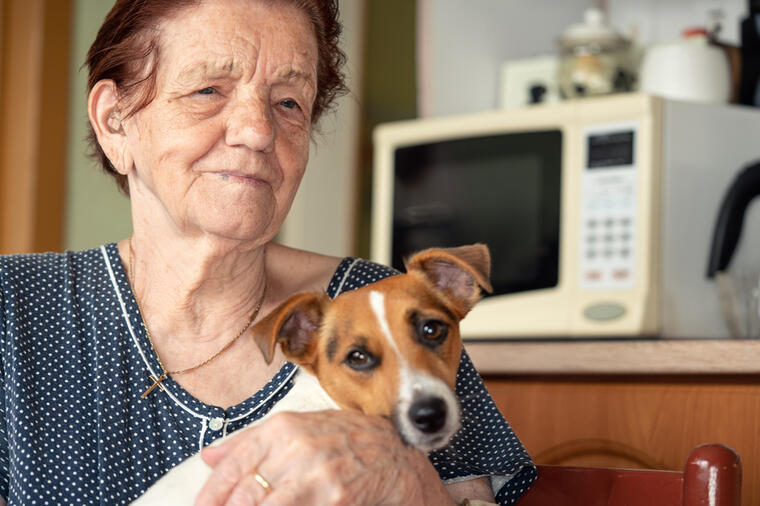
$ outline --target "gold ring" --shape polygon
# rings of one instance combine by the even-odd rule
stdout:
[[[260,474],[258,472],[254,472],[253,475],[254,479],[259,483],[264,490],[268,493],[272,491],[272,487],[270,483]]]

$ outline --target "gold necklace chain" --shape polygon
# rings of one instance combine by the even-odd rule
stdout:
[[[149,373],[149,378],[154,382],[140,397],[145,398],[158,386],[163,392],[164,388],[162,382],[167,379],[168,375],[177,375],[187,373],[203,367],[218,357],[225,351],[245,333],[254,321],[258,315],[265,299],[267,291],[266,275],[264,281],[264,288],[256,307],[243,328],[225,345],[213,355],[209,358],[189,368],[173,371],[167,371],[159,355],[156,350],[150,333],[147,325],[144,319],[142,310],[133,287],[133,293],[135,301],[137,305],[142,325],[152,349],[162,370],[162,374],[157,378]],[[134,250],[130,239],[130,274],[132,286],[134,287]]]

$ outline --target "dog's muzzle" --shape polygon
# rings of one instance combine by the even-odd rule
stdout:
[[[426,452],[436,450],[446,446],[451,438],[460,429],[460,407],[455,395],[447,385],[441,380],[425,374],[411,374],[402,381],[399,398],[393,414],[393,422],[405,442]]]
[[[447,406],[445,401],[439,397],[435,397],[431,396],[420,399],[412,403],[409,409],[408,414],[409,419],[415,428],[424,433],[435,433],[440,431],[444,426],[446,422],[447,412]]]

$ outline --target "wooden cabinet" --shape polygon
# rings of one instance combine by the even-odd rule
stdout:
[[[522,371],[518,374],[494,371],[493,362],[497,354],[491,349],[482,360],[479,352],[470,353],[477,368],[479,361],[489,372],[480,371],[498,406],[537,463],[638,468],[680,469],[692,448],[706,442],[716,442],[728,445],[738,452],[743,462],[743,481],[742,504],[747,506],[760,504],[760,374],[732,374],[729,355],[721,354],[723,362],[711,374],[668,374],[667,360],[654,370],[632,368],[625,374],[593,373],[593,364],[578,358],[584,372],[572,371],[546,362],[547,353],[535,355],[537,372]],[[755,367],[760,368],[760,354],[756,354],[759,343],[751,343],[741,352],[754,354]],[[507,364],[515,357],[507,358],[509,344],[501,354]],[[671,371],[688,368],[688,363],[670,367]],[[606,370],[610,364],[598,363],[598,369]],[[529,359],[520,360],[523,368]],[[620,356],[622,364],[629,359]]]

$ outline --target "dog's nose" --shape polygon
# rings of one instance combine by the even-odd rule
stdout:
[[[425,433],[435,433],[445,425],[447,410],[445,402],[440,397],[427,397],[416,401],[410,406],[409,413],[409,419],[416,428]]]

